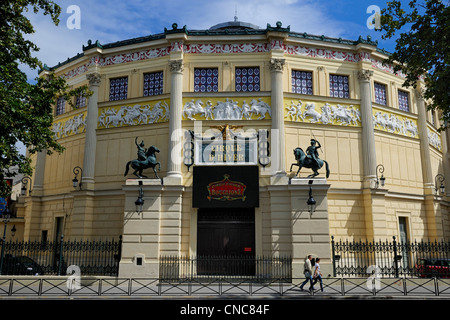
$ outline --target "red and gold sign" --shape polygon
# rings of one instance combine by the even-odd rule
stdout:
[[[229,174],[225,174],[223,180],[219,181],[213,182],[207,185],[208,195],[208,200],[210,201],[212,200],[229,201],[241,199],[243,201],[245,201],[246,197],[245,195],[246,185],[241,182],[233,181],[229,180],[230,176]]]

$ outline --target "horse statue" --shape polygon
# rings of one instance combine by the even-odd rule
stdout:
[[[325,163],[326,171],[326,178],[328,178],[330,173],[328,162],[324,160],[319,159],[317,149],[321,147],[320,143],[314,139],[311,139],[311,146],[308,147],[306,154],[301,148],[297,147],[294,151],[295,158],[297,161],[297,163],[292,163],[290,169],[291,172],[294,165],[300,167],[295,175],[296,176],[298,175],[302,167],[309,168],[313,169],[313,174],[309,175],[308,178],[313,178],[318,175],[319,175],[318,171]],[[316,147],[316,141],[319,144]]]
[[[124,176],[128,174],[130,164],[134,170],[133,174],[139,178],[149,178],[146,176],[142,175],[142,171],[148,168],[152,168],[155,174],[156,178],[160,179],[155,168],[157,164],[159,172],[161,167],[160,162],[156,162],[156,152],[161,152],[158,148],[154,146],[149,147],[147,150],[143,149],[143,142],[139,145],[135,144],[138,146],[138,159],[127,162],[125,171]]]

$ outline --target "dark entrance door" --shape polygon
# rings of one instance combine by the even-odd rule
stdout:
[[[197,272],[200,275],[255,275],[255,217],[254,208],[223,208],[207,209],[199,208],[198,213],[197,256],[198,261]]]

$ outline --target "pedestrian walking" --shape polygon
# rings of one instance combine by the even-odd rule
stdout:
[[[313,276],[311,260],[312,260],[312,256],[310,255],[309,254],[305,260],[304,266],[304,270],[305,280],[300,286],[300,290],[304,290],[303,288],[305,284],[309,281],[310,282],[310,286],[309,291],[313,291],[314,289],[313,284],[313,280],[312,276]]]
[[[323,292],[323,286],[322,273],[320,272],[320,268],[319,261],[320,263],[320,258],[316,258],[314,269],[313,277],[314,281],[313,280],[313,285],[317,283],[319,280],[320,284],[321,292]]]

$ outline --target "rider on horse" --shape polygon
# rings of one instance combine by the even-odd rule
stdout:
[[[322,165],[319,161],[319,157],[317,149],[321,148],[320,142],[315,140],[316,139],[311,139],[311,144],[306,150],[307,157],[309,157],[313,160],[314,160],[317,165],[317,167],[321,167]],[[319,145],[317,146],[316,147],[316,142]]]

